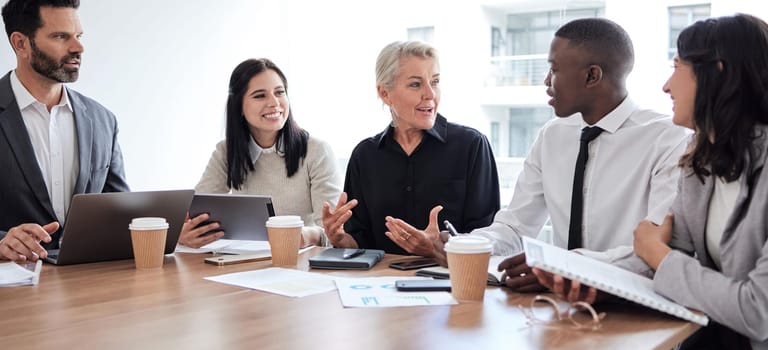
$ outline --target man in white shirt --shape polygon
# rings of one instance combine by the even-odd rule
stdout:
[[[470,234],[488,237],[494,241],[494,255],[511,255],[522,251],[522,235],[536,237],[549,217],[552,223],[554,244],[564,248],[569,247],[569,232],[578,230],[576,247],[586,255],[607,260],[630,254],[632,250],[632,232],[641,220],[646,219],[661,224],[676,194],[679,171],[677,163],[686,146],[686,130],[673,125],[670,118],[651,111],[639,109],[627,95],[626,80],[634,65],[633,47],[628,34],[617,24],[606,19],[590,18],[571,21],[558,29],[552,42],[549,55],[550,70],[545,80],[549,102],[558,118],[551,121],[542,128],[525,162],[509,206],[497,213],[491,226],[474,230]],[[519,291],[534,291],[542,289],[521,254],[501,262],[498,270],[506,270],[508,286]],[[588,154],[583,179],[580,207],[572,208],[575,171],[580,145],[581,130],[588,126],[600,128],[597,137],[587,145]],[[400,225],[401,232],[427,241],[438,234]],[[440,259],[444,256],[440,240],[436,240],[434,255]],[[395,242],[416,246],[423,242],[411,238]],[[582,216],[571,215],[572,210]]]
[[[96,102],[63,85],[77,80],[83,47],[80,41],[82,31],[76,11],[79,5],[79,0],[51,0],[45,1],[11,0],[2,7],[2,15],[10,43],[17,57],[17,67],[0,79],[0,200],[0,260],[36,260],[47,255],[46,248],[53,249],[58,247],[61,232],[72,195],[79,193],[129,191],[125,180],[122,157],[117,140],[117,123],[113,114]]]

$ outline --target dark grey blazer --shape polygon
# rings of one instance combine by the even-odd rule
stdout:
[[[19,108],[11,87],[10,72],[0,79],[0,239],[11,228],[23,223],[32,223],[45,224],[57,220],[53,210],[50,198]],[[115,116],[99,103],[72,90],[66,89],[73,108],[76,128],[79,160],[79,171],[74,190],[74,194],[129,191],[129,187],[125,179],[122,156],[117,140],[118,129]],[[52,242],[47,248],[54,248],[58,246],[60,231],[54,234]]]

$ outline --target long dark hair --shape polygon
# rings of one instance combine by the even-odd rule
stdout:
[[[695,132],[691,146],[680,160],[680,166],[691,168],[700,179],[710,175],[722,177],[728,181],[735,181],[756,156],[752,143],[755,138],[763,136],[755,134],[755,125],[768,123],[768,24],[752,15],[738,14],[734,16],[727,16],[699,21],[684,29],[678,37],[677,46],[679,58],[692,65],[697,85],[694,106],[694,118]]]
[[[231,75],[226,110],[227,119],[226,128],[227,160],[227,184],[229,188],[240,189],[246,178],[248,172],[255,170],[249,150],[249,144],[251,137],[249,126],[243,114],[242,105],[244,96],[251,78],[267,70],[275,71],[282,81],[287,95],[288,91],[287,79],[281,70],[271,61],[265,58],[245,60],[234,69]],[[297,172],[301,159],[305,157],[307,152],[308,133],[297,125],[292,115],[293,109],[289,108],[287,119],[283,127],[278,133],[276,145],[282,145],[288,178],[292,176]]]

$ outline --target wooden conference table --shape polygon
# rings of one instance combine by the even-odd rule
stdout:
[[[481,349],[497,348],[514,349],[669,349],[697,330],[698,326],[655,311],[632,305],[598,305],[598,310],[607,312],[603,328],[597,331],[580,331],[565,327],[529,326],[518,304],[529,305],[533,295],[515,293],[506,288],[488,287],[483,302],[444,306],[381,308],[343,308],[336,291],[300,298],[285,297],[204,280],[203,277],[270,267],[271,260],[219,267],[202,262],[209,254],[177,254],[166,256],[163,270],[136,271],[132,260],[65,266],[44,265],[38,286],[0,288],[0,349],[200,349]],[[313,271],[353,277],[413,275],[414,271],[400,271],[388,268],[389,262],[404,258],[389,255],[371,271]],[[319,253],[320,247],[301,254],[297,269],[308,270],[307,257]]]

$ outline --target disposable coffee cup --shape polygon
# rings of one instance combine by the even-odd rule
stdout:
[[[483,301],[484,295],[487,282],[488,267],[492,246],[491,241],[483,237],[475,236],[457,236],[451,238],[445,245],[445,250],[447,254],[448,265],[451,285],[451,293],[458,301]]]
[[[273,265],[280,266],[296,266],[298,261],[298,251],[300,248],[301,242],[303,222],[300,216],[285,215],[283,216],[274,216],[269,218],[266,222],[270,246]]]
[[[168,227],[169,226],[165,218],[155,217],[142,217],[138,218],[134,218],[129,225],[129,229],[131,233],[131,237],[136,269],[153,269],[162,268],[164,257],[164,251]]]

